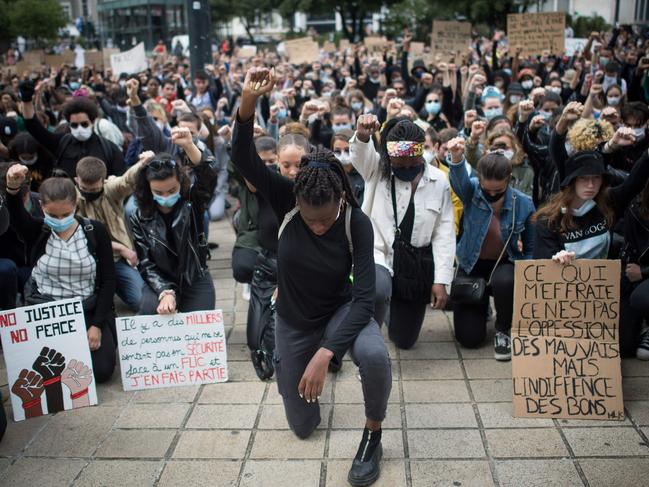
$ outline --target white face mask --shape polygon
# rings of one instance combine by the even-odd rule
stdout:
[[[514,155],[514,151],[510,149],[503,151],[503,155],[509,160],[511,161]]]
[[[530,90],[533,86],[533,80],[524,80],[526,81],[521,82],[521,86],[526,90]]]
[[[634,134],[636,138],[636,142],[637,141],[644,139],[645,135],[645,127],[642,127],[633,129],[634,130]]]
[[[430,164],[435,159],[436,153],[435,151],[431,150],[424,150],[423,155],[423,157],[426,163]]]
[[[37,153],[34,157],[28,159],[21,157],[19,157],[20,162],[25,165],[29,166],[32,165],[37,162],[38,158],[38,157]]]
[[[560,95],[562,90],[561,91],[561,87],[556,87],[554,86],[550,88],[550,91],[556,94]]]
[[[79,125],[77,128],[71,128],[71,133],[74,138],[80,141],[86,141],[91,137],[93,128],[91,124],[90,126],[85,128]]]

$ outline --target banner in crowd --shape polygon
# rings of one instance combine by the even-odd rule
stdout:
[[[574,419],[624,420],[619,341],[620,283],[620,261],[579,259],[568,265],[562,265],[549,260],[517,261],[515,271],[514,311],[512,325],[513,410],[516,417],[545,417]]]
[[[222,310],[213,311],[201,311],[171,315],[160,315],[121,317],[116,319],[120,363],[124,391],[224,382],[228,380],[226,344]]]
[[[118,75],[122,73],[131,74],[140,72],[145,70],[148,68],[148,64],[143,41],[130,50],[116,54],[112,54],[110,57],[113,74]]]
[[[550,12],[546,13],[507,14],[507,32],[510,55],[515,55],[517,49],[521,47],[523,56],[537,55],[548,49],[551,54],[562,55],[564,51],[565,33],[565,12]]]
[[[79,298],[51,302],[0,312],[0,333],[6,366],[14,419],[18,421],[60,411],[78,408],[97,404],[97,396],[82,304]]]
[[[564,42],[565,48],[565,54],[568,56],[573,56],[575,52],[583,53],[585,47],[588,41],[588,38],[565,38]]]
[[[464,54],[471,44],[472,26],[470,22],[447,21],[433,20],[431,49],[434,54],[439,56],[443,62],[447,62],[454,58],[459,54]]]
[[[285,53],[289,60],[289,62],[296,65],[313,63],[319,61],[320,57],[320,49],[318,43],[308,36],[303,38],[295,39],[285,41]]]
[[[237,57],[241,59],[246,59],[257,55],[257,46],[255,45],[242,45],[237,51]]]

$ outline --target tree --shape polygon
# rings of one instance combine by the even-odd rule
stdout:
[[[22,36],[28,39],[34,40],[38,45],[44,45],[49,41],[57,38],[59,29],[66,25],[66,19],[63,11],[57,0],[12,0],[8,2],[8,9],[7,16],[10,26],[10,32],[13,37]]]
[[[238,17],[241,21],[251,42],[253,41],[252,29],[256,27],[262,17],[269,14],[277,5],[277,0],[210,0],[212,18],[215,22],[224,23]]]

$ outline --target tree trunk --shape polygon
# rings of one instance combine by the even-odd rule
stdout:
[[[243,17],[241,18],[245,30],[247,34],[251,44],[254,44],[254,37],[251,31],[251,26],[248,18]]]
[[[343,32],[346,38],[352,43],[354,42],[353,35],[347,28],[346,17],[344,9],[340,6],[336,7],[336,9],[339,14],[340,14],[343,27]]]

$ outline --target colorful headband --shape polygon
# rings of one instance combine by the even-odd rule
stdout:
[[[387,152],[390,157],[415,157],[423,155],[424,149],[424,143],[420,142],[410,141],[392,141],[387,143]]]

